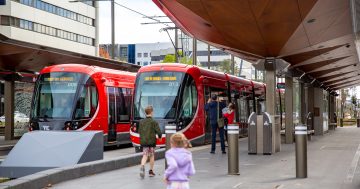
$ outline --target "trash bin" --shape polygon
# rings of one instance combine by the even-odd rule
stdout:
[[[357,127],[360,127],[360,118],[357,118]]]

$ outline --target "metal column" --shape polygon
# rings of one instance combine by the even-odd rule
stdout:
[[[297,126],[296,125],[295,130],[296,154],[296,178],[307,178],[307,127],[303,125],[301,126]]]
[[[234,75],[235,75],[235,64],[234,55],[231,55],[231,74]]]
[[[291,77],[285,77],[285,119],[285,143],[288,144],[293,143],[293,78]]]
[[[231,175],[239,175],[239,141],[238,143],[239,135],[239,126],[235,124],[232,124],[228,125],[228,174]]]
[[[94,4],[95,2],[95,34],[96,32],[95,37],[96,35],[95,40],[95,56],[99,56],[99,26],[100,28],[99,23],[99,2],[95,1]]]
[[[208,44],[208,61],[207,66],[209,70],[210,68],[210,59],[211,53],[210,48],[210,44]]]
[[[115,0],[111,0],[111,38],[112,36],[111,41],[112,45],[111,54],[111,58],[114,59],[115,59]]]
[[[5,140],[12,140],[14,137],[14,109],[15,111],[14,102],[15,85],[14,81],[5,81],[4,89],[4,93],[5,99],[4,97],[5,103]]]
[[[192,52],[193,57],[192,55],[193,61],[193,65],[197,65],[197,42],[196,38],[193,38],[193,54]]]
[[[275,114],[276,102],[276,69],[275,65],[276,60],[273,58],[268,58],[270,59],[265,59],[265,66],[266,74],[265,72],[266,86],[266,112],[267,112],[272,116],[276,115]]]
[[[178,51],[178,30],[176,27],[175,32],[175,63],[178,63],[179,62],[178,58],[179,60],[178,54],[179,56]]]

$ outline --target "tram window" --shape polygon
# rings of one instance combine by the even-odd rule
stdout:
[[[98,97],[96,88],[95,84],[91,78],[90,77],[84,86],[83,86],[76,104],[75,113],[75,119],[84,119],[91,118],[94,114],[97,107]]]
[[[131,89],[121,88],[117,88],[116,96],[116,100],[117,118],[117,122],[129,122],[130,120],[131,102],[132,98],[131,93]]]
[[[189,124],[193,118],[195,114],[197,108],[198,100],[197,96],[197,92],[194,80],[189,76],[185,86],[184,89],[182,100],[182,104],[180,112],[180,119],[183,123],[182,126],[185,126]]]

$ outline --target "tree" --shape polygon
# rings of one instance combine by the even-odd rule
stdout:
[[[219,67],[218,66],[219,71],[226,73],[230,73],[231,71],[231,63],[230,59],[226,59],[222,61],[221,60]]]
[[[353,105],[353,111],[354,109],[353,113],[355,119],[357,117],[357,113],[356,109],[357,105],[357,99],[355,95],[354,94],[351,98],[351,102]]]
[[[182,52],[180,50],[178,53],[180,57],[179,58],[179,63],[188,64],[188,65],[192,65],[193,61],[191,60],[193,59],[185,56],[182,56]],[[165,59],[161,62],[164,63],[175,63],[175,55],[173,54],[168,54],[163,58]]]
[[[161,62],[164,63],[175,63],[175,55],[173,54],[169,54],[165,56],[163,61]]]

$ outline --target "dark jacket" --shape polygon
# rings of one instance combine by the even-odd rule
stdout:
[[[226,107],[225,103],[221,102],[219,104],[219,111],[218,108],[218,102],[216,101],[212,101],[212,102],[205,104],[205,109],[208,113],[209,119],[210,120],[210,124],[217,124],[218,117],[222,118],[222,109]]]
[[[140,123],[139,129],[140,141],[141,146],[146,147],[155,147],[156,145],[156,133],[160,139],[162,135],[159,125],[153,118],[149,117],[146,118],[141,120]]]

